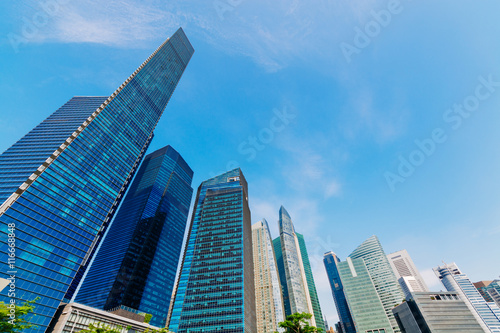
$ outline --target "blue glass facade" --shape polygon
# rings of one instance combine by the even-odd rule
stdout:
[[[240,169],[235,169],[203,182],[198,189],[197,195],[179,279],[170,312],[168,326],[170,330],[177,333],[194,332],[217,332],[228,333],[247,332],[256,333],[254,274],[250,211],[248,205],[247,183]]]
[[[32,332],[44,332],[80,266],[84,265],[111,218],[150,141],[154,129],[194,51],[180,28],[174,35],[163,44],[107,99],[97,108],[91,111],[100,98],[75,98],[51,116],[68,119],[67,128],[57,122],[50,123],[49,118],[8,150],[2,158],[6,162],[0,171],[2,198],[7,198],[0,207],[1,241],[0,251],[5,259],[0,276],[6,278],[15,270],[15,301],[19,302],[41,297],[35,309],[34,323],[39,327]],[[9,251],[7,239],[8,233],[15,234],[15,262],[7,262]],[[16,152],[22,152],[16,158],[30,160],[21,168],[7,160]],[[10,302],[7,288],[0,296],[0,300]],[[36,132],[46,132],[49,137],[37,136]],[[50,139],[57,136],[59,142],[55,149],[56,142]],[[73,106],[77,111],[63,111]]]
[[[356,332],[352,318],[343,289],[342,282],[339,275],[337,264],[341,260],[331,251],[324,254],[324,264],[328,277],[337,311],[340,321],[339,323],[343,332],[346,333],[356,333]]]
[[[179,154],[172,147],[168,146],[146,156],[94,259],[74,301],[100,309],[109,310],[123,305],[153,315],[150,324],[160,327],[165,326],[168,312],[168,302],[171,297],[193,190],[191,186],[193,172]]]

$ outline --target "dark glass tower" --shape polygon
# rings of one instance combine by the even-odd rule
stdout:
[[[280,237],[278,237],[273,240],[273,245],[276,257],[277,265],[280,281],[282,292],[284,311],[285,309],[285,317],[291,314],[290,301],[289,302],[288,289],[286,279],[285,268],[283,260]]]
[[[323,259],[325,267],[327,273],[333,296],[338,315],[340,320],[339,324],[343,333],[357,333],[354,325],[344,292],[341,279],[340,278],[337,266],[337,264],[340,260],[333,251],[331,251],[324,254],[324,259]]]
[[[321,328],[325,327],[325,325],[317,293],[311,267],[307,250],[304,238],[302,234],[296,233],[300,249],[303,264],[307,282],[311,302],[313,310],[316,323],[316,327]]]
[[[101,309],[108,310],[121,306],[129,307],[153,315],[150,323],[155,326],[165,326],[169,301],[171,297],[193,190],[191,186],[193,172],[180,155],[172,147],[167,146],[146,156],[133,182],[104,239],[76,296],[75,301]]]
[[[256,333],[254,277],[250,211],[248,204],[248,193],[246,181],[240,169],[235,169],[203,182],[198,189],[197,195],[179,279],[169,314],[168,328],[175,333],[198,332],[236,333],[241,332]]]
[[[93,97],[74,98],[57,111],[0,156],[0,203],[0,222],[2,227],[0,252],[4,258],[0,276],[5,278],[15,274],[15,303],[40,297],[35,309],[34,323],[39,326],[31,332],[43,332],[68,289],[80,266],[85,264],[107,226],[149,144],[154,129],[194,51],[183,31],[179,29],[172,37],[164,42],[109,98]],[[15,235],[15,260],[8,264],[8,225]],[[10,302],[7,288],[0,296],[0,300]]]

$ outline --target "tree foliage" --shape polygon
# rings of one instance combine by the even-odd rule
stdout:
[[[32,313],[35,307],[34,305],[40,298],[38,297],[32,300],[24,302],[22,305],[10,304],[12,303],[5,304],[4,302],[0,302],[0,332],[13,333],[17,332],[21,332],[26,329],[38,327],[32,323],[31,317],[35,315]]]
[[[152,314],[146,313],[144,319],[144,323],[149,323],[151,320],[153,316]]]
[[[113,329],[106,325],[102,323],[97,323],[99,324],[95,325],[92,323],[90,323],[88,327],[88,329],[85,329],[78,332],[81,333],[119,333],[122,331],[118,329]]]
[[[312,314],[303,312],[301,313],[295,313],[291,315],[287,316],[285,321],[279,323],[279,327],[285,328],[287,333],[307,333],[320,332],[324,331],[320,328],[317,328],[313,326],[310,326],[308,320],[312,318]]]

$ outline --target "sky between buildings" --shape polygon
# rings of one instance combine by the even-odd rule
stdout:
[[[267,218],[274,238],[278,236],[278,210],[282,203],[290,213],[297,230],[305,236],[323,311],[332,325],[337,317],[322,260],[323,253],[332,249],[344,260],[357,245],[375,233],[388,253],[406,248],[432,289],[442,289],[430,270],[444,261],[454,261],[475,281],[499,277],[500,161],[500,26],[498,19],[500,4],[492,0],[479,1],[339,0],[318,1],[292,0],[263,1],[235,0],[159,1],[110,0],[104,3],[94,0],[29,0],[0,3],[1,20],[0,151],[5,150],[74,95],[109,95],[169,36],[181,25],[196,51],[161,120],[149,151],[169,144],[179,151],[195,172],[194,188],[207,178],[239,166],[249,182],[249,196],[253,222]]]

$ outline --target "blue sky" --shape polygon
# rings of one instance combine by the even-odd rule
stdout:
[[[6,149],[74,95],[109,95],[168,37],[181,25],[196,51],[157,128],[151,150],[170,144],[180,152],[195,172],[194,188],[202,181],[235,166],[240,166],[248,179],[253,223],[266,217],[274,237],[278,236],[277,219],[281,203],[288,209],[297,229],[306,239],[323,311],[332,325],[337,317],[322,260],[323,253],[333,249],[343,260],[357,245],[375,233],[388,253],[406,248],[432,288],[441,289],[430,270],[441,263],[455,261],[474,281],[498,278],[500,263],[500,186],[500,131],[500,51],[498,15],[500,7],[497,1],[451,1],[367,0],[349,1],[261,0],[156,1],[113,0],[109,1],[28,0],[0,3],[2,78],[0,82],[0,152]]]

